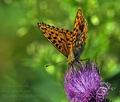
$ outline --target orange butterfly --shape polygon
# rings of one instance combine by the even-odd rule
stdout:
[[[65,56],[68,58],[68,63],[71,64],[75,61],[78,60],[82,51],[86,41],[87,32],[88,30],[87,23],[85,19],[81,10],[79,9],[78,9],[75,20],[73,30],[72,32],[67,30],[68,29],[62,29],[52,26],[49,25],[44,23],[38,23],[38,27],[43,31],[44,35],[58,50],[59,51]]]

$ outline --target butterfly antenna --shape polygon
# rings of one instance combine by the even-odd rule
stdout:
[[[46,64],[44,67],[46,68],[50,66],[52,66],[55,65],[53,66],[64,63],[65,61],[66,63],[65,59],[64,61],[56,62],[53,64]]]
[[[90,61],[90,58],[86,58],[84,59],[80,59],[80,61]]]

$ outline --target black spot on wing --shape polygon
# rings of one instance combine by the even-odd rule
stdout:
[[[55,44],[55,45],[58,49],[59,44]]]
[[[52,43],[56,43],[56,40],[53,40]]]
[[[47,38],[51,40],[52,39],[50,36]]]
[[[58,46],[59,49],[63,48],[61,47],[63,46]]]
[[[52,37],[55,39],[57,39],[57,37]]]
[[[53,30],[52,32],[51,30],[51,34],[54,34]]]

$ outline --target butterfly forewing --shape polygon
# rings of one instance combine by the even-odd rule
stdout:
[[[53,26],[48,25],[44,23],[38,23],[38,27],[43,31],[45,37],[59,50],[63,55],[67,57],[68,55],[68,48],[66,34],[69,35],[67,34],[71,34],[71,32],[65,29],[60,29]]]
[[[88,29],[87,27],[87,23],[85,19],[81,10],[79,9],[78,8],[78,12],[77,12],[74,24],[73,33],[73,44],[74,50],[73,50],[75,57],[80,57],[80,55],[83,49],[84,45],[86,41],[86,37]]]

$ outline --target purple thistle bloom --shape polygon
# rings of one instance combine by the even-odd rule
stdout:
[[[100,78],[100,73],[98,72],[96,64],[92,62],[82,63],[81,61],[80,63],[76,62],[71,65],[70,65],[68,70],[65,76],[65,81],[64,86],[65,84],[65,90],[67,94],[68,98],[70,101],[71,102],[105,102],[106,98],[107,95],[110,88],[110,85],[102,81],[101,76]]]

